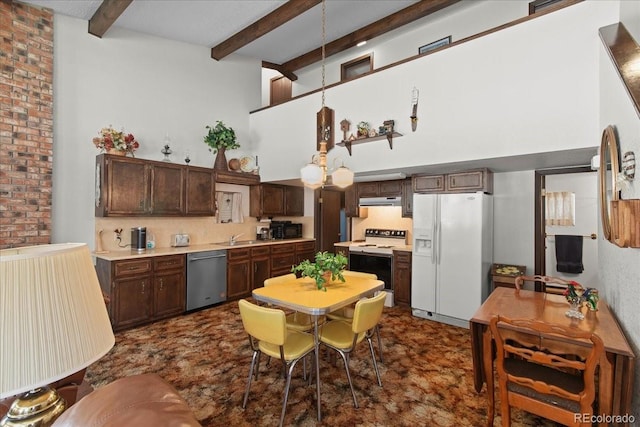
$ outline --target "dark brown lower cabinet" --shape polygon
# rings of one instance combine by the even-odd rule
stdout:
[[[394,303],[401,306],[411,307],[411,265],[412,261],[411,256],[411,252],[401,251],[393,251],[394,261]]]
[[[251,253],[251,290],[264,286],[264,281],[270,277],[270,246],[260,246],[262,247],[252,248]]]
[[[186,282],[185,277],[185,255],[170,255],[164,256],[111,261],[98,258],[96,262],[96,269],[102,290],[109,298],[108,310],[112,325],[114,330],[120,330],[180,314],[185,311]]]
[[[246,247],[247,248],[231,249],[227,250],[227,299],[230,300],[248,297],[251,292],[251,265],[250,248]]]

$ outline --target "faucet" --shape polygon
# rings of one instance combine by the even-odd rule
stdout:
[[[230,236],[229,240],[229,244],[232,245],[234,245],[236,242],[237,238],[238,238],[244,234],[245,233],[241,233],[234,235]]]

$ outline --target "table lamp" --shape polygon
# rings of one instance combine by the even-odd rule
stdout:
[[[105,355],[112,347],[115,341],[99,284],[87,244],[70,243],[44,245],[0,250],[0,399],[24,393],[15,400],[6,416],[0,422],[0,426],[50,426],[66,408],[65,400],[47,385],[84,369]]]

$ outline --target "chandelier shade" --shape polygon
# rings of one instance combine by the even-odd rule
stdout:
[[[354,172],[347,168],[343,166],[341,166],[331,174],[332,182],[335,185],[341,188],[345,188],[353,184],[354,180]]]

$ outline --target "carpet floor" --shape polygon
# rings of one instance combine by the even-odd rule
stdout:
[[[368,347],[364,341],[351,357],[350,367],[359,408],[355,409],[341,358],[329,358],[328,350],[321,347],[320,375],[321,380],[322,424],[316,421],[315,384],[309,385],[302,378],[302,363],[295,366],[285,420],[285,425],[306,426],[482,426],[486,425],[487,402],[486,389],[477,394],[473,386],[470,335],[469,330],[414,317],[408,309],[393,307],[384,309],[381,327],[384,363],[379,364],[383,388],[377,385]],[[144,373],[156,373],[174,386],[186,400],[203,426],[273,426],[278,424],[284,387],[280,363],[266,363],[266,357],[262,357],[258,381],[253,381],[246,410],[241,407],[252,354],[239,314],[237,302],[230,302],[204,310],[117,333],[115,346],[104,358],[87,369],[86,379],[96,389],[119,378]],[[556,424],[518,410],[512,410],[513,426],[556,426]],[[497,406],[494,425],[500,425],[500,414]]]

